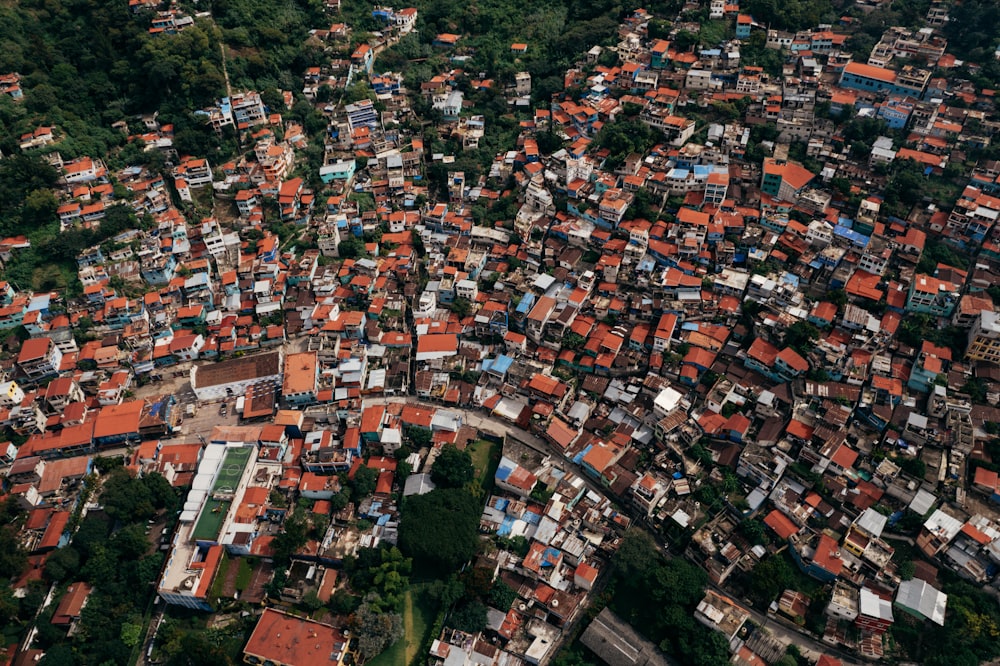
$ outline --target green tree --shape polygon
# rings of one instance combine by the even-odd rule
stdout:
[[[468,299],[459,297],[455,299],[448,308],[461,319],[463,319],[471,313],[472,304]]]
[[[293,513],[286,518],[283,524],[283,531],[276,536],[273,542],[275,560],[279,562],[287,562],[294,553],[304,546],[308,539],[308,523],[302,512],[298,511]]]
[[[361,601],[359,597],[353,595],[342,589],[338,589],[331,597],[329,604],[330,610],[336,614],[343,615],[353,613],[358,607]]]
[[[509,610],[518,597],[516,592],[511,587],[501,580],[497,580],[491,589],[489,595],[488,600],[491,606],[497,609],[505,612]]]
[[[377,484],[378,474],[375,470],[363,465],[356,470],[353,478],[349,482],[353,501],[358,502],[370,496],[375,490]]]
[[[139,643],[143,626],[141,622],[129,622],[122,623],[120,637],[123,644],[129,647],[133,647]]]
[[[415,566],[439,572],[455,571],[475,554],[478,542],[478,531],[480,508],[478,501],[462,488],[438,488],[426,494],[407,498],[401,507],[401,520],[399,530],[399,545],[403,553],[413,558]]]
[[[648,125],[638,120],[619,120],[612,123],[606,123],[595,136],[592,146],[592,150],[607,149],[610,155],[605,159],[604,166],[607,170],[617,170],[630,154],[635,153],[643,155],[649,151],[661,137]]]
[[[905,560],[900,562],[897,568],[897,573],[902,580],[909,580],[913,578],[915,573],[915,563],[911,560]]]
[[[432,435],[431,430],[420,427],[412,426],[405,429],[405,433],[407,438],[412,445],[413,449],[417,450],[430,447],[432,443]]]
[[[41,660],[38,661],[39,666],[76,666],[80,663],[75,655],[71,646],[63,644],[59,644],[47,649]]]
[[[465,586],[454,573],[443,579],[438,579],[431,583],[427,589],[428,596],[444,609],[448,609],[465,595]]]
[[[483,603],[477,600],[472,600],[453,610],[448,616],[447,624],[451,627],[469,633],[475,634],[485,629],[487,622],[487,608]]]
[[[766,558],[751,571],[751,596],[758,605],[765,607],[787,588],[795,587],[795,573],[785,556],[780,553]]]
[[[369,660],[381,653],[388,647],[403,637],[403,626],[402,617],[397,613],[386,613],[380,611],[370,603],[371,599],[367,598],[352,616],[351,627],[358,640],[358,648],[365,660]]]
[[[460,488],[471,482],[475,477],[475,472],[470,454],[466,451],[457,449],[454,445],[448,444],[443,447],[434,462],[431,471],[431,477],[436,486],[443,488]]]
[[[351,235],[341,240],[337,248],[339,256],[346,259],[361,257],[365,255],[365,249],[363,240],[355,236]]]
[[[67,546],[56,550],[49,556],[45,563],[45,575],[54,581],[62,581],[67,579],[78,571],[80,564],[80,559],[79,552],[71,546]]]
[[[791,347],[801,354],[806,354],[811,350],[819,336],[819,331],[816,326],[808,322],[802,321],[798,321],[788,328],[785,334],[785,344]]]
[[[146,484],[131,475],[129,471],[123,468],[118,468],[111,471],[104,480],[100,499],[106,513],[113,518],[127,522],[139,522],[147,520],[153,516],[156,510],[154,505],[152,496]]]
[[[324,606],[323,601],[318,596],[315,590],[310,590],[302,597],[301,604],[308,612],[312,613],[318,610]]]

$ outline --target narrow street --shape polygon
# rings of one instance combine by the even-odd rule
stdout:
[[[781,619],[770,617],[752,608],[744,606],[756,623],[765,629],[781,642],[786,645],[796,645],[804,656],[815,661],[823,653],[838,657],[845,666],[863,666],[856,657],[844,651],[825,644],[803,633],[796,628],[787,624]],[[720,588],[715,588],[721,593],[727,593]]]
[[[393,403],[403,403],[418,404],[429,407],[444,409],[462,414],[464,423],[479,430],[498,436],[512,438],[538,452],[551,457],[568,467],[587,484],[588,488],[603,495],[604,488],[585,475],[579,466],[564,458],[562,452],[547,442],[515,425],[494,417],[486,416],[481,412],[477,410],[453,407],[423,401],[411,396],[397,396],[376,401],[384,404]]]

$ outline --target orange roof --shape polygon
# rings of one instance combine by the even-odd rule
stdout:
[[[22,363],[42,358],[48,353],[53,343],[49,338],[45,337],[27,339],[22,345],[17,361]]]
[[[814,432],[814,428],[796,419],[792,419],[787,426],[786,431],[788,434],[803,440],[807,441],[811,439]]]
[[[809,368],[809,363],[790,347],[787,347],[778,353],[776,358],[781,359],[786,366],[798,372],[806,372]]]
[[[764,162],[764,169],[765,173],[779,175],[783,181],[787,183],[795,190],[800,190],[812,180],[815,176],[812,172],[798,164],[791,162],[781,162],[772,158],[767,158]]]
[[[590,450],[583,456],[583,461],[596,471],[600,473],[612,464],[619,450],[609,445],[602,443],[598,443],[590,448]]]
[[[892,83],[896,82],[897,76],[895,72],[884,68],[857,62],[850,62],[844,68],[845,73],[885,82]]]
[[[829,302],[823,301],[815,304],[810,315],[827,322],[833,322],[836,317],[837,311],[837,306]]]
[[[780,510],[774,509],[765,517],[764,522],[770,528],[782,539],[787,539],[799,532],[799,528],[786,516]]]
[[[389,495],[392,491],[392,484],[394,476],[393,472],[388,470],[379,473],[376,486],[375,493],[383,495]]]
[[[408,404],[403,407],[400,418],[404,425],[415,425],[427,428],[429,429],[435,412],[434,408],[422,408],[418,406]]]
[[[818,565],[827,571],[838,576],[843,567],[843,560],[838,556],[839,548],[837,542],[832,538],[824,534],[820,536],[813,559],[814,563]]]
[[[878,288],[881,277],[859,269],[852,274],[845,286],[845,290],[848,294],[862,297],[877,301],[881,299],[883,295],[883,291]]]
[[[52,514],[45,531],[40,541],[36,546],[37,550],[50,549],[57,547],[67,526],[70,516],[69,511],[55,511]]]
[[[110,405],[102,408],[96,419],[93,434],[93,438],[109,437],[109,436],[138,433],[140,416],[144,403],[140,400],[135,400],[115,405]]]
[[[303,352],[288,355],[285,360],[283,388],[283,394],[289,394],[304,393],[315,390],[316,384],[318,361],[316,352]]]
[[[575,570],[574,575],[592,583],[595,581],[599,572],[596,568],[582,561]]]
[[[968,536],[982,545],[988,544],[992,541],[991,537],[980,530],[970,523],[966,523],[961,530],[962,533]]]
[[[91,586],[84,582],[77,582],[70,585],[62,598],[51,619],[51,623],[55,625],[69,625],[74,620],[80,617],[80,613],[92,590]]]
[[[992,492],[996,491],[1000,475],[996,472],[989,470],[984,467],[977,467],[976,470],[974,480],[974,484],[987,488]]]
[[[318,622],[293,616],[271,608],[266,608],[261,616],[244,650],[245,654],[262,660],[282,664],[311,664],[330,663],[335,666],[340,663],[346,648],[346,641],[342,633],[334,627]]]
[[[753,359],[768,367],[772,366],[779,352],[776,347],[762,338],[756,338],[747,352],[748,356]]]
[[[844,469],[850,469],[858,458],[858,452],[852,449],[845,444],[841,444],[830,460]]]
[[[547,436],[561,448],[565,449],[580,435],[579,431],[571,427],[560,419],[556,417],[552,419],[546,433]]]
[[[557,379],[540,373],[536,373],[529,382],[528,387],[533,390],[547,395],[561,397],[565,392],[565,387],[562,387],[561,382]]]
[[[438,333],[436,334],[426,334],[418,337],[417,346],[417,353],[440,353],[449,352],[453,353],[457,352],[458,346],[458,340],[457,335],[450,333]]]

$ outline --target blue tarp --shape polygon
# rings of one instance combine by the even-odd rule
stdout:
[[[533,293],[529,292],[524,294],[515,311],[520,314],[528,314],[535,301],[535,297]]]
[[[848,240],[855,245],[862,248],[867,247],[870,240],[870,237],[845,227],[837,225],[834,229],[834,235]]]
[[[483,361],[483,370],[492,372],[503,375],[507,373],[513,363],[513,359],[505,355],[501,354],[494,359],[487,359]]]
[[[505,481],[510,475],[513,471],[513,468],[501,465],[497,469],[495,475],[495,479],[499,481]]]
[[[513,525],[516,519],[510,516],[505,516],[497,530],[497,534],[500,536],[507,536],[511,533]]]

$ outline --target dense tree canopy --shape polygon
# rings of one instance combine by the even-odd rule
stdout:
[[[152,517],[157,510],[163,509],[172,512],[179,506],[179,500],[174,490],[162,475],[155,473],[147,474],[138,479],[132,477],[130,472],[122,467],[111,471],[104,480],[101,501],[108,515],[122,521],[139,523]]]
[[[153,593],[152,583],[158,575],[163,562],[163,554],[152,550],[145,522],[156,510],[175,507],[178,500],[173,488],[159,475],[136,478],[119,466],[107,474],[100,499],[106,511],[91,511],[82,522],[70,545],[53,553],[46,563],[45,576],[53,581],[84,580],[95,587],[82,613],[77,632],[69,640],[43,617],[39,622],[38,642],[47,652],[46,663],[55,664],[73,663],[85,666],[128,663],[131,653],[141,634],[142,618]],[[51,613],[55,606],[51,606],[45,613]]]
[[[605,162],[605,168],[612,170],[617,169],[631,153],[644,154],[658,142],[663,136],[648,125],[638,120],[620,120],[615,122],[605,124],[596,135],[592,144],[593,150],[606,149],[610,153]]]
[[[613,609],[650,640],[657,642],[663,651],[679,658],[683,663],[698,666],[705,666],[728,662],[728,648],[722,635],[709,630],[694,620],[693,609],[703,596],[707,578],[703,570],[681,559],[666,559],[660,554],[653,539],[645,532],[633,530],[626,535],[612,563]],[[656,613],[649,613],[650,608],[658,609]]]
[[[408,497],[403,504],[399,533],[399,545],[403,553],[413,558],[415,565],[440,572],[457,570],[475,554],[478,540],[478,525],[481,512],[479,502],[465,490],[456,488],[437,489],[424,495]]]
[[[387,613],[381,610],[378,605],[372,605],[371,599],[366,599],[352,617],[351,626],[359,642],[358,646],[360,651],[366,660],[372,658],[403,637],[403,624],[401,615],[397,613]]]
[[[814,27],[825,19],[832,18],[833,10],[830,0],[749,0],[741,6],[741,10],[748,12],[759,22],[773,28],[787,30],[797,30]]]
[[[475,473],[470,454],[466,451],[457,449],[454,445],[444,445],[436,459],[431,470],[431,478],[438,487],[445,488],[461,488],[473,480]]]

